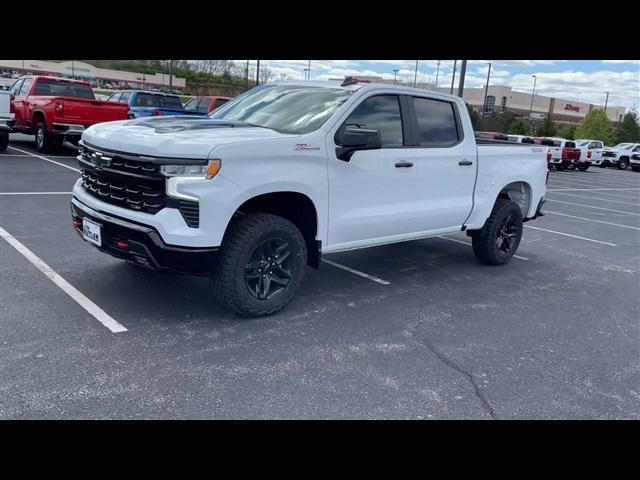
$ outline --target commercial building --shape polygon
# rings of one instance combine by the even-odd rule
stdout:
[[[77,61],[55,62],[35,60],[0,60],[0,77],[3,85],[10,84],[19,76],[25,74],[31,74],[48,75],[89,81],[94,87],[111,88],[148,88],[161,89],[169,87],[169,75],[160,73],[150,74],[99,68],[84,62]],[[186,83],[184,78],[173,76],[172,87],[179,90],[183,89]]]
[[[488,87],[486,101],[484,105],[485,88],[465,88],[463,94],[464,100],[479,112],[485,111],[493,114],[508,111],[520,116],[529,117],[535,120],[540,120],[550,116],[555,122],[573,124],[580,123],[588,113],[595,109],[604,109],[604,105],[599,105],[535,94],[525,92],[515,91],[509,86],[497,86]],[[606,113],[609,120],[613,123],[621,122],[625,113],[625,107],[607,105]],[[375,83],[393,84],[394,80],[386,80],[381,77],[371,76],[357,76],[359,80]],[[450,86],[437,88],[430,84],[419,84],[418,87],[445,93],[450,93]],[[454,95],[457,91],[457,84],[454,88]]]

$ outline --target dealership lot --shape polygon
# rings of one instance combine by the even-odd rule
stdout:
[[[328,256],[320,271],[309,269],[301,290],[290,307],[273,316],[252,321],[236,317],[214,304],[207,279],[145,272],[95,250],[74,233],[69,213],[70,190],[78,175],[73,148],[56,155],[36,155],[31,137],[12,134],[10,148],[0,158],[1,346],[0,418],[407,418],[411,419],[640,418],[640,173],[610,169],[550,173],[545,217],[527,224],[517,257],[504,267],[487,267],[476,261],[465,233]]]

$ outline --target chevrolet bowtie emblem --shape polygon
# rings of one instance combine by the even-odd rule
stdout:
[[[111,163],[112,158],[110,157],[105,156],[100,152],[93,152],[91,155],[91,162],[99,169],[103,167],[109,167]]]

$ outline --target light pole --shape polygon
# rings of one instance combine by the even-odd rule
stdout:
[[[169,63],[169,89],[170,93],[173,93],[173,60],[170,60]]]
[[[437,62],[437,70],[436,74],[435,87],[437,88],[438,83],[439,71],[440,66],[441,62],[439,59]]]
[[[458,90],[458,97],[463,98],[464,85],[465,79],[467,60],[463,60],[461,66],[460,72],[460,76]]]
[[[399,70],[397,69],[395,69],[393,70],[394,74],[394,86],[396,83],[396,79],[397,73]]]
[[[307,67],[308,73],[308,78],[306,79],[310,80],[311,64],[311,60],[309,60],[308,63],[308,69]]]
[[[454,83],[455,79],[456,72],[457,60],[454,60],[454,62],[452,78],[450,92],[450,94],[453,94]]]
[[[606,116],[607,107],[608,103],[608,99],[609,95],[610,92],[606,92],[606,99],[605,101],[604,112]]]
[[[535,91],[537,79],[536,75],[532,75],[533,79],[534,77],[534,82],[532,94],[531,104],[530,108],[529,117],[531,120],[531,116],[534,102],[535,95]]]
[[[415,89],[417,85],[417,81],[418,65],[419,60],[416,60],[416,63],[414,77],[414,82],[413,86]]]
[[[74,67],[74,60],[72,60],[72,78],[75,78]]]
[[[487,104],[487,98],[489,82],[490,78],[491,67],[492,63],[488,63],[488,68],[487,79],[485,89],[484,99],[483,106],[483,115],[481,116],[485,117],[486,110]]]
[[[260,60],[257,60],[256,75],[256,85],[260,84],[259,83],[259,76],[260,64]]]

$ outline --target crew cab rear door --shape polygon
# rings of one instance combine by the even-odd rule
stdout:
[[[471,210],[476,164],[476,151],[474,137],[462,142],[460,125],[450,102],[428,104],[409,96],[392,94],[370,94],[355,105],[329,142],[328,174],[329,178],[329,216],[328,247],[348,248],[395,241],[462,226]],[[347,127],[379,130],[382,137],[382,149],[356,151],[348,161],[340,160],[335,153],[340,144],[340,135]]]
[[[597,161],[602,159],[603,149],[603,143],[600,141],[592,141],[588,146],[589,149],[591,153],[591,161],[595,160]]]

